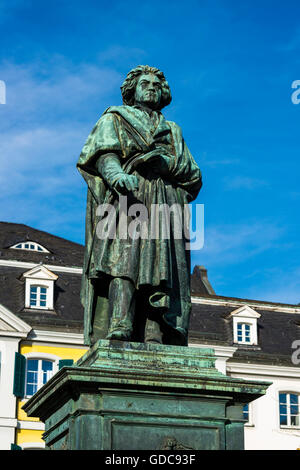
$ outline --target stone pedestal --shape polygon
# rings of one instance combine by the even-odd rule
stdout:
[[[89,450],[198,450],[244,449],[244,433],[243,406],[264,394],[270,383],[249,381],[224,376],[215,367],[215,357],[213,349],[203,349],[161,345],[100,340],[73,366],[63,368],[42,387],[23,407],[30,417],[39,417],[45,424],[44,438],[48,449]]]

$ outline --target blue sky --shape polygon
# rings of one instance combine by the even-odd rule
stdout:
[[[171,86],[173,101],[164,111],[166,118],[176,121],[182,128],[185,139],[203,174],[203,188],[195,202],[205,204],[205,244],[202,250],[192,252],[192,264],[205,265],[216,294],[289,303],[300,303],[299,216],[300,195],[299,174],[299,138],[300,106],[292,103],[292,81],[300,79],[300,4],[296,0],[255,2],[243,0],[133,1],[52,0],[48,2],[33,0],[0,0],[0,80],[6,81],[7,103],[0,106],[0,124],[2,133],[0,143],[1,169],[0,220],[23,223],[81,243],[84,243],[85,185],[75,167],[78,156],[89,132],[107,106],[121,104],[120,86],[129,70],[139,64],[153,65],[163,70]]]

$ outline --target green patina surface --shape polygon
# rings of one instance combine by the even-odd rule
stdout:
[[[185,248],[188,237],[187,205],[196,198],[202,184],[201,173],[184,140],[181,129],[177,124],[166,120],[160,110],[171,102],[171,92],[163,73],[154,67],[139,66],[129,72],[121,88],[124,105],[109,107],[100,118],[89,135],[80,155],[77,166],[88,187],[86,218],[86,245],[81,296],[85,311],[84,320],[85,343],[91,345],[98,339],[121,339],[125,341],[146,342],[150,340],[172,345],[186,345],[191,307],[190,294],[190,252]],[[98,206],[103,208],[106,203],[114,207],[116,218],[108,219],[106,211],[97,211]],[[158,206],[162,208],[176,208],[177,217],[155,212]],[[140,226],[135,215],[137,204],[147,219]],[[120,202],[120,197],[126,198],[127,211]],[[113,237],[105,237],[103,232],[111,232]],[[132,228],[129,236],[128,227]],[[130,208],[134,212],[129,215]]]
[[[141,450],[178,449],[243,449],[243,429],[244,423],[242,411],[244,405],[264,394],[270,383],[233,379],[222,374],[214,368],[215,358],[213,349],[204,349],[137,343],[124,343],[116,341],[100,340],[73,367],[65,367],[60,371],[23,406],[29,416],[39,417],[45,424],[44,438],[49,449]]]

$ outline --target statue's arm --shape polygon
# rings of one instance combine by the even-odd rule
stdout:
[[[201,171],[189,150],[182,135],[182,130],[175,122],[168,121],[172,131],[174,145],[176,150],[177,159],[173,161],[177,163],[171,169],[172,176],[179,186],[186,191],[189,202],[196,198],[202,186],[202,178]]]
[[[112,153],[108,153],[100,156],[96,164],[98,172],[105,182],[114,190],[121,193],[126,192],[133,191],[138,189],[138,180],[136,176],[127,174],[123,169],[119,158],[117,154]]]

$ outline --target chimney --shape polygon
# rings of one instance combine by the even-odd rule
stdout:
[[[196,265],[194,268],[191,278],[191,294],[194,295],[201,295],[205,296],[210,295],[216,295],[216,294],[209,281],[207,275],[207,269],[203,266]]]

